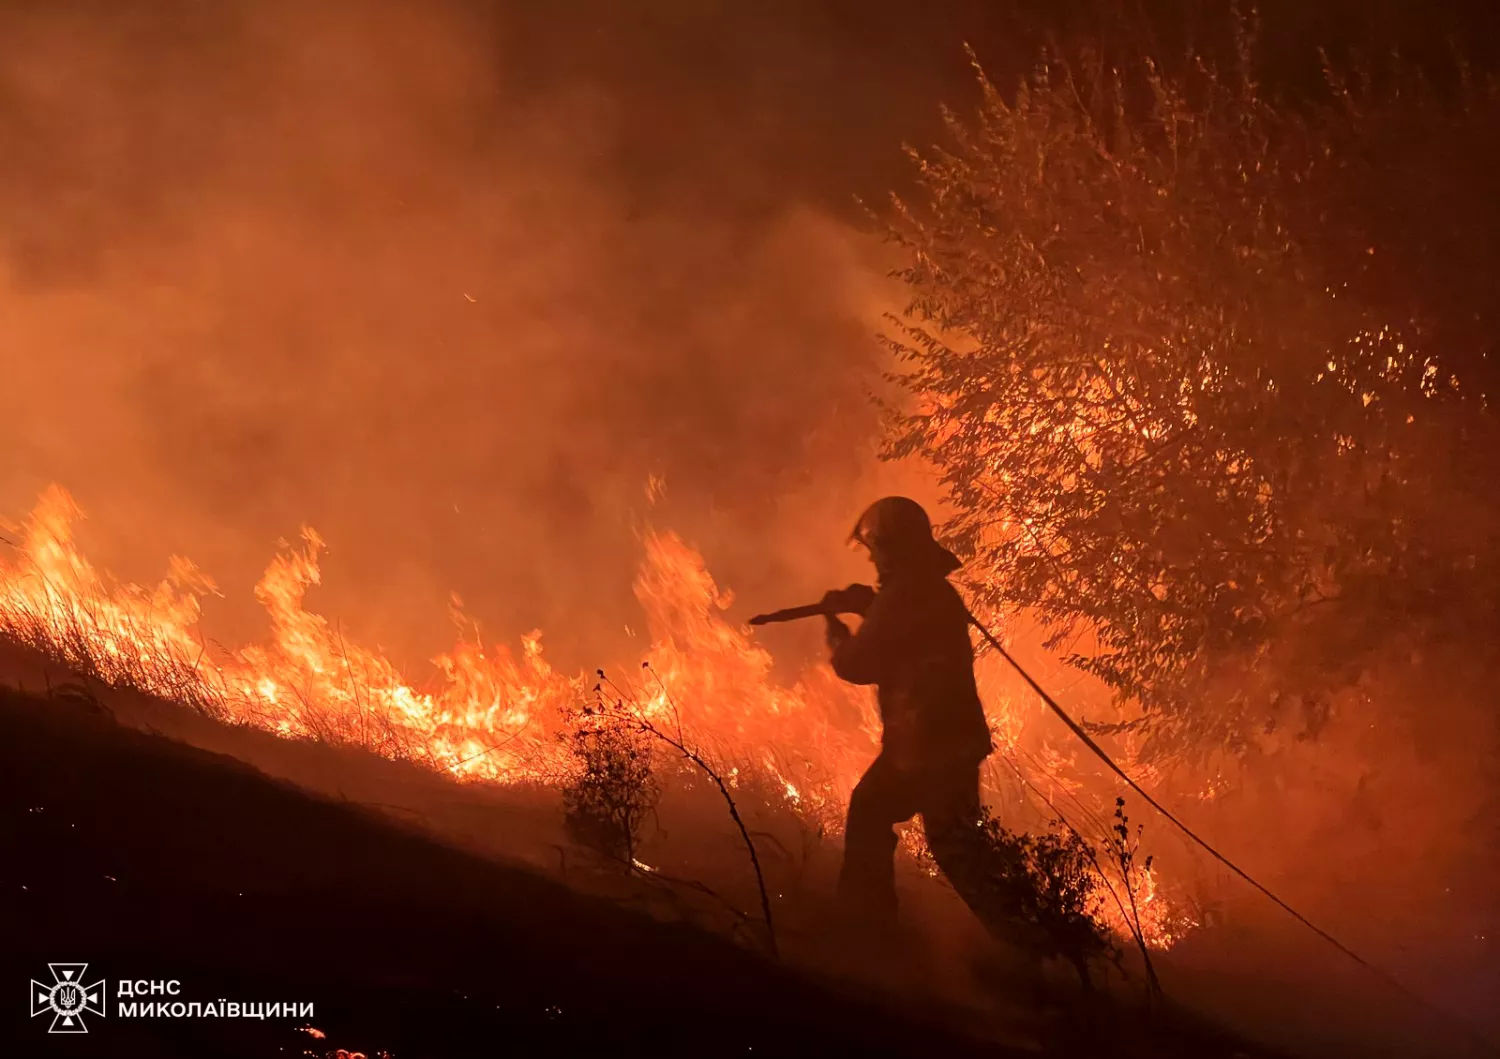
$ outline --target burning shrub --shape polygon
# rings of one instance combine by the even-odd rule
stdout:
[[[1107,834],[1092,842],[1065,819],[1054,819],[1043,834],[1006,829],[984,805],[978,825],[981,840],[949,870],[964,874],[961,890],[972,910],[994,937],[1017,946],[1037,959],[1060,958],[1074,965],[1084,989],[1091,989],[1090,964],[1104,958],[1119,968],[1123,955],[1116,942],[1128,935],[1141,955],[1149,999],[1162,993],[1149,950],[1166,948],[1183,931],[1196,925],[1189,917],[1160,907],[1150,856],[1140,858],[1141,824],[1132,831],[1119,798]],[[912,828],[901,833],[902,842],[933,875],[939,870],[925,836]]]
[[[704,749],[689,742],[682,725],[681,713],[666,686],[649,661],[642,664],[643,671],[651,672],[655,679],[657,692],[652,702],[664,720],[669,719],[671,731],[663,727],[650,717],[651,707],[639,701],[639,690],[624,687],[607,678],[603,669],[597,671],[600,682],[595,688],[596,701],[584,711],[601,724],[617,726],[649,746],[653,741],[679,754],[681,761],[706,777],[718,791],[743,842],[756,880],[765,930],[766,945],[772,957],[779,955],[775,926],[765,876],[754,841],[731,791],[736,770],[730,769],[727,780],[722,768],[711,762]]]
[[[568,835],[581,846],[628,868],[633,865],[641,827],[658,802],[661,790],[653,768],[651,740],[649,734],[611,714],[594,707],[582,709],[576,727],[568,737],[571,754],[579,770],[563,787],[564,820]]]
[[[1149,894],[1154,893],[1154,881],[1151,875],[1153,857],[1149,855],[1140,860],[1140,840],[1145,826],[1138,823],[1133,833],[1130,828],[1124,798],[1117,798],[1106,848],[1109,863],[1119,882],[1118,888],[1110,882],[1096,858],[1093,865],[1119,912],[1123,926],[1135,943],[1141,955],[1151,996],[1159,995],[1160,987],[1150,956],[1144,906]],[[1157,923],[1159,931],[1168,937],[1174,929],[1180,929],[1185,923]]]
[[[1008,831],[986,808],[980,826],[984,838],[986,895],[996,908],[1008,911],[1012,929],[1004,933],[1039,956],[1064,958],[1074,965],[1085,988],[1090,986],[1089,961],[1118,955],[1103,917],[1106,888],[1094,851],[1074,830],[1055,824],[1045,835]]]

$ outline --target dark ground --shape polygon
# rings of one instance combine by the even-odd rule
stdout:
[[[362,809],[316,799],[236,761],[118,725],[98,704],[64,695],[49,699],[0,690],[0,966],[13,1000],[0,1014],[0,1053],[12,1055],[239,1057],[324,1056],[341,1047],[406,1059],[437,1056],[618,1054],[765,1055],[1021,1055],[1020,1049],[967,1039],[867,999],[845,995],[708,934],[639,916],[527,872],[446,848]],[[1064,1035],[1029,1054],[1250,1056],[1252,1049],[1179,1028],[1148,1033],[1097,1010],[1093,1018],[1063,1017]],[[21,983],[63,960],[89,962],[89,976],[109,980],[108,1017],[91,1019],[88,1037],[48,1036],[45,1015],[29,1022],[20,1002]],[[113,984],[119,979],[179,979],[183,1001],[312,1002],[312,1020],[118,1018]],[[1091,1021],[1112,1027],[1102,1040],[1084,1028]],[[309,1023],[327,1035],[317,1040],[301,1029]]]

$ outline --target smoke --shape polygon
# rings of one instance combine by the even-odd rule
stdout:
[[[71,488],[89,515],[85,551],[130,580],[155,581],[171,552],[195,558],[226,594],[208,606],[207,634],[237,644],[263,631],[249,590],[277,543],[308,522],[330,545],[312,607],[415,663],[448,643],[447,593],[457,590],[492,642],[541,626],[550,655],[566,670],[612,662],[641,620],[631,592],[645,521],[680,531],[751,612],[797,602],[868,572],[838,546],[863,503],[889,489],[931,498],[920,476],[875,464],[879,313],[897,303],[880,246],[862,232],[848,193],[880,194],[903,164],[896,145],[922,136],[940,97],[962,105],[959,41],[975,27],[941,4],[922,55],[889,28],[914,14],[870,4],[844,22],[826,5],[641,4],[158,2],[10,5],[0,17],[0,514],[21,513],[52,480]],[[1391,684],[1376,690],[1402,709],[1349,708],[1321,744],[1297,745],[1193,818],[1233,856],[1372,957],[1471,1013],[1493,979],[1494,897],[1479,892],[1494,854],[1493,772],[1475,761],[1495,733],[1472,682],[1444,690],[1453,724],[1434,723],[1435,689]],[[762,640],[791,665],[815,631],[769,628]],[[1059,664],[1038,672],[1072,706],[1088,689]],[[1171,776],[1168,803],[1186,804],[1193,785]],[[667,485],[654,505],[646,494],[653,476]],[[1007,59],[984,49],[993,74]]]
[[[6,412],[0,423],[0,510],[23,512],[49,480],[72,488],[98,532],[90,550],[123,575],[154,580],[170,551],[189,555],[218,580],[227,598],[209,606],[210,635],[238,641],[259,631],[248,589],[277,542],[308,522],[330,543],[316,607],[417,660],[444,642],[450,589],[498,640],[540,625],[562,658],[590,665],[638,621],[630,592],[644,519],[673,526],[701,546],[724,579],[766,599],[827,586],[806,553],[831,553],[866,496],[878,420],[865,395],[878,376],[877,317],[890,299],[877,246],[829,208],[804,160],[777,151],[785,90],[753,83],[716,94],[708,56],[653,55],[622,19],[592,27],[582,10],[550,20],[473,4],[171,4],[22,7],[0,21],[0,303]],[[665,499],[648,511],[649,477],[666,481]],[[783,93],[749,123],[761,88]]]

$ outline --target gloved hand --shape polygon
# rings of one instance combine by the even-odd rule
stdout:
[[[821,600],[822,605],[827,608],[829,613],[848,613],[863,615],[874,600],[877,591],[872,587],[864,584],[852,584],[842,589],[829,590]]]

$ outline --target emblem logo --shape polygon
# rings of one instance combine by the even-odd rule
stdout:
[[[48,1033],[87,1033],[82,1015],[89,1013],[103,1017],[105,1013],[105,982],[101,980],[92,984],[85,984],[86,963],[48,963],[53,979],[51,984],[31,980],[31,1017],[50,1012],[54,1015]]]

